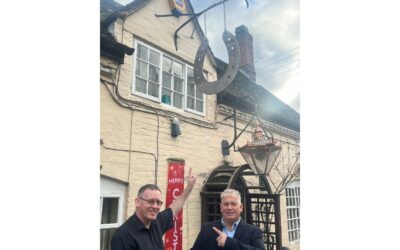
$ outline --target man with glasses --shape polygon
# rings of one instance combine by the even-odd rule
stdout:
[[[221,219],[207,223],[202,226],[197,238],[191,250],[217,250],[221,249],[228,250],[265,250],[263,239],[262,232],[258,227],[249,224],[243,221],[240,216],[243,209],[243,205],[241,202],[241,195],[237,190],[227,188],[221,194],[221,199],[220,208],[222,215]]]
[[[161,191],[157,185],[151,184],[146,184],[139,189],[135,202],[136,207],[135,212],[124,224],[119,227],[112,238],[111,247],[112,250],[164,250],[164,246],[162,238],[165,232],[173,227],[173,219],[183,207],[196,182],[197,176],[192,175],[190,168],[188,178],[188,183],[186,188],[181,195],[176,198],[170,206],[161,212],[160,209],[163,203]]]

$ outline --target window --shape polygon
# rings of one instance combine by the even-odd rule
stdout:
[[[162,92],[162,102],[173,106],[181,109],[183,108],[184,86],[184,65],[164,55],[163,59]]]
[[[299,181],[295,181],[291,183],[290,183],[288,187],[285,189],[286,198],[287,214],[288,230],[289,238],[289,242],[300,240],[300,188]]]
[[[137,48],[136,67],[136,81],[135,90],[141,93],[157,98],[159,97],[160,75],[160,59],[161,55],[157,52],[146,47],[140,44],[139,44]]]
[[[197,88],[194,82],[193,73],[193,69],[186,64],[147,45],[141,42],[137,42],[135,57],[135,74],[133,86],[133,93],[170,106],[202,115],[204,114],[204,95]]]
[[[101,185],[100,208],[100,250],[111,250],[111,240],[117,228],[123,223],[122,219],[124,210],[123,208],[124,204],[125,191],[126,187],[125,185],[116,181],[111,180],[107,178],[101,177]]]
[[[186,105],[188,109],[191,109],[201,113],[203,113],[203,106],[204,104],[203,99],[203,95],[197,88],[197,87],[194,82],[193,71],[193,69],[188,67],[187,78],[187,103]]]

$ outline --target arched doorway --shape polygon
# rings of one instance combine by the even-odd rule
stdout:
[[[281,230],[279,194],[273,194],[266,178],[262,175],[256,175],[247,164],[235,167],[225,164],[214,169],[207,178],[201,192],[201,200],[202,208],[201,219],[203,223],[219,219],[221,218],[220,207],[220,195],[225,188],[232,188],[238,190],[241,194],[241,198],[243,206],[242,218],[248,223],[256,225],[263,231],[264,241],[268,250],[280,250],[282,245],[281,236]]]

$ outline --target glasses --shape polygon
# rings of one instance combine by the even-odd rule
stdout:
[[[143,200],[152,205],[156,204],[158,206],[162,206],[163,204],[163,202],[159,200],[148,200],[141,197],[138,198],[142,200]]]

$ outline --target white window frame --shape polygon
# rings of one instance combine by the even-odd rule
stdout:
[[[106,229],[119,227],[123,222],[123,216],[124,208],[123,210],[124,200],[124,193],[120,191],[111,191],[109,192],[102,192],[100,198],[100,229]],[[102,224],[101,221],[103,205],[103,199],[106,198],[118,198],[118,209],[117,222],[115,223]]]
[[[202,94],[203,100],[202,98],[203,103],[203,107],[202,108],[203,112],[200,112],[194,109],[191,109],[187,107],[187,101],[188,95],[187,91],[188,87],[187,89],[188,82],[187,84],[188,74],[188,69],[192,69],[190,70],[194,71],[194,68],[190,66],[186,66],[186,75],[185,79],[186,85],[185,99],[185,103],[186,111],[200,115],[205,115],[205,96],[206,95]],[[197,87],[196,83],[195,85],[194,83],[194,94],[195,104],[197,99],[198,99],[196,95]]]
[[[159,102],[161,101],[160,94],[161,94],[162,76],[162,64],[161,66],[162,60],[162,52],[142,42],[136,41],[135,44],[135,51],[133,59],[132,81],[133,82],[132,87],[132,94],[134,94],[154,101]],[[160,68],[159,83],[159,87],[160,85],[159,92],[159,96],[158,98],[150,95],[146,93],[147,94],[137,91],[136,90],[136,73],[138,46],[139,44],[148,48],[160,54],[160,63],[159,70]],[[148,92],[148,80],[149,76],[147,76],[146,83],[146,87],[147,91],[145,92]],[[150,62],[147,63],[150,64]],[[146,73],[149,74],[149,72]]]
[[[287,214],[288,238],[289,242],[294,243],[300,241],[300,233],[301,229],[300,224],[300,181],[297,180],[292,182],[285,188]],[[297,234],[297,239],[296,237]]]
[[[187,65],[183,62],[171,56],[162,54],[161,63],[161,64],[163,64],[164,57],[172,60],[172,64],[173,63],[175,62],[180,64],[183,66],[182,69],[183,70],[182,75],[183,83],[182,96],[183,94],[182,101],[182,108],[175,107],[173,101],[173,96],[172,94],[170,98],[171,104],[162,103],[161,99],[161,103],[166,106],[171,107],[178,110],[184,110],[186,106],[185,100],[186,100],[187,79]],[[172,74],[171,89],[169,89],[173,92],[178,92],[174,90],[174,86],[173,86],[175,78],[173,71],[174,66],[172,66]],[[160,87],[161,92],[160,95],[162,99],[162,88],[163,76],[161,73],[161,89]],[[162,65],[161,66],[161,72],[163,72],[163,65]]]
[[[185,111],[196,114],[201,116],[205,116],[206,99],[203,93],[203,106],[202,108],[203,112],[198,111],[187,107],[187,76],[188,68],[194,69],[187,64],[173,56],[169,54],[164,53],[161,51],[146,43],[139,40],[135,40],[135,51],[133,59],[132,74],[132,85],[131,94],[142,97],[159,103],[163,106],[177,111]],[[160,54],[159,79],[159,91],[158,98],[138,91],[136,91],[136,74],[138,45],[141,45],[156,52]],[[183,65],[183,89],[182,108],[175,107],[173,104],[172,95],[171,96],[171,104],[167,104],[162,102],[163,75],[163,64],[164,56],[174,61]],[[148,88],[148,78],[145,86]],[[171,82],[171,88],[173,91],[173,82]],[[148,70],[147,68],[147,74],[149,74]],[[197,88],[195,85],[195,92]]]

